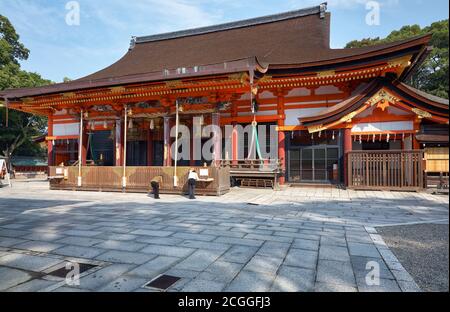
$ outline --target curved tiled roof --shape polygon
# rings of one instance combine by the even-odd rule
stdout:
[[[407,54],[417,59],[429,42],[430,36],[425,36],[377,46],[349,49],[330,49],[330,13],[326,12],[326,4],[315,7],[226,24],[158,35],[135,38],[129,50],[120,60],[108,67],[85,77],[66,83],[31,89],[14,90],[0,93],[0,96],[6,96],[10,98],[31,96],[135,83],[166,80],[227,73],[257,70],[262,67],[266,69],[289,68],[310,68],[323,65],[334,69],[340,64],[356,61],[361,62],[374,62],[379,58],[385,61],[396,56]],[[175,73],[177,69],[188,69],[184,75],[164,75],[167,70]]]
[[[436,116],[445,118],[449,118],[448,104],[448,100],[433,96],[397,81],[391,81],[381,78],[373,79],[370,83],[360,85],[350,97],[343,101],[333,106],[318,112],[312,116],[300,118],[300,122],[307,127],[318,125],[326,125],[338,121],[344,116],[359,109],[375,94],[383,88],[387,89],[394,94],[400,96],[404,102],[413,107],[431,112]]]
[[[449,100],[436,96],[430,94],[420,90],[412,87],[404,83],[401,83],[397,85],[397,87],[408,92],[409,93],[415,94],[416,96],[420,97],[424,100],[432,102],[439,104],[441,104],[448,107],[449,105]]]
[[[259,63],[272,67],[285,66],[301,67],[366,58],[388,53],[400,48],[420,47],[428,44],[429,36],[423,36],[392,43],[359,48],[345,49],[330,49],[330,14],[323,11],[323,6],[316,7],[226,24],[158,35],[137,38],[133,41],[129,51],[117,62],[106,68],[79,80],[87,81],[162,71],[168,69],[187,68],[212,64],[224,63],[241,59],[256,58]]]

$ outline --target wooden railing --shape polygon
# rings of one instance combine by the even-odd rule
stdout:
[[[349,188],[354,189],[383,190],[397,190],[418,191],[423,189],[424,172],[423,171],[423,151],[396,151],[353,151],[346,154],[348,166],[348,184]]]
[[[177,174],[178,186],[174,187],[174,167],[126,167],[126,176],[127,184],[126,188],[122,188],[122,183],[123,167],[109,167],[83,166],[81,172],[82,182],[82,186],[78,187],[77,183],[78,173],[78,167],[69,166],[71,167],[50,167],[50,185],[51,189],[83,190],[100,191],[150,192],[150,181],[156,176],[162,176],[163,180],[160,187],[161,193],[165,193],[182,194],[187,192],[187,179],[190,167],[177,167]],[[197,184],[197,195],[221,195],[229,191],[230,187],[230,181],[229,168],[207,167],[194,167],[198,173],[207,171],[209,181],[199,181]],[[201,179],[205,178],[200,176]]]
[[[220,167],[230,167],[230,171],[240,171],[247,172],[251,171],[263,173],[278,173],[281,169],[280,161],[276,159],[247,159],[243,160],[220,160]]]

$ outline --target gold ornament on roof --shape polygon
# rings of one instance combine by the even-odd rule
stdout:
[[[379,91],[366,102],[367,105],[372,106],[373,106],[383,101],[386,101],[390,103],[395,103],[399,101],[399,99],[388,92],[385,90],[383,89]]]
[[[309,134],[310,132],[311,134],[327,130],[327,128],[321,124],[322,125],[317,125],[308,127]]]
[[[413,108],[412,110],[418,117],[422,119],[423,118],[432,118],[432,115],[430,113],[417,108]]]

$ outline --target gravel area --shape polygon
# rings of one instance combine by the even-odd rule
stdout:
[[[421,289],[428,292],[449,292],[449,224],[421,224],[419,225],[412,225],[377,228],[377,231],[382,235],[383,239],[405,268],[413,277]]]

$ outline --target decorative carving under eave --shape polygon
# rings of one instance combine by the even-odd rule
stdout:
[[[353,112],[349,113],[349,114],[345,116],[340,119],[340,123],[344,123],[351,122],[354,117],[359,113],[357,112]]]
[[[399,101],[399,99],[388,92],[385,90],[383,89],[379,91],[366,102],[367,105],[372,106],[373,106],[381,102],[386,101],[390,103],[395,103]]]
[[[308,128],[309,133],[316,133],[318,132],[327,130],[327,127],[321,124],[322,125],[317,125],[309,127]]]
[[[388,62],[388,65],[391,67],[399,67],[403,68],[407,67],[411,65],[411,60],[412,56],[411,55],[407,55],[407,56],[392,60]]]
[[[179,87],[183,85],[183,82],[180,80],[170,80],[165,83],[167,88],[175,88]]]
[[[420,118],[422,119],[425,118],[432,118],[432,115],[430,113],[417,108],[413,108],[412,111],[413,112]]]
[[[26,97],[28,98],[23,98],[22,101],[24,104],[28,104],[32,102],[34,102],[34,98],[30,97]]]
[[[331,71],[325,71],[317,72],[317,77],[323,78],[328,77],[332,77],[336,75],[336,72],[333,70],[329,70]]]
[[[260,83],[264,83],[269,82],[271,81],[273,77],[269,75],[265,75],[257,81]]]
[[[125,88],[121,86],[116,86],[118,87],[111,87],[110,90],[112,93],[121,93],[125,91]]]
[[[76,95],[75,94],[74,92],[67,92],[62,94],[63,98],[72,98]]]

